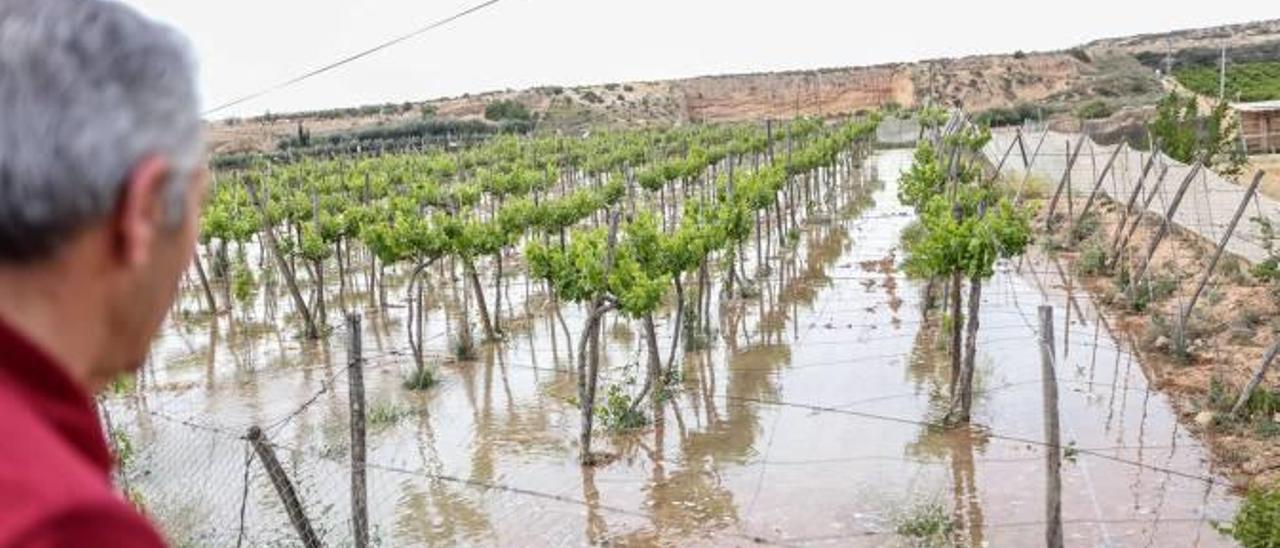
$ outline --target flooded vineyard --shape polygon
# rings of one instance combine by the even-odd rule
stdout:
[[[911,150],[878,151],[842,181],[792,244],[767,247],[772,267],[730,297],[719,269],[705,319],[712,335],[686,347],[673,387],[658,398],[660,410],[644,426],[616,433],[599,426],[594,448],[605,456],[593,467],[578,464],[579,414],[574,364],[585,307],[555,303],[513,258],[498,290],[486,283],[489,303],[500,290],[504,341],[477,344],[474,359],[457,359],[456,338],[470,294],[459,265],[438,261],[423,292],[422,341],[439,383],[424,392],[405,389],[405,378],[413,369],[406,269],[387,270],[385,297],[352,274],[327,283],[333,333],[321,342],[306,341],[283,287],[266,279],[252,305],[217,316],[197,313],[204,296],[195,282],[188,284],[140,379],[103,400],[105,413],[128,445],[122,482],[179,545],[294,545],[298,537],[273,485],[243,437],[256,424],[268,435],[316,533],[329,546],[351,543],[350,420],[346,329],[335,310],[363,315],[363,369],[368,418],[368,497],[371,538],[378,545],[786,545],[893,546],[947,538],[961,545],[1040,546],[1046,524],[1044,415],[1037,305],[1053,305],[1063,449],[1061,523],[1068,546],[1229,546],[1212,525],[1232,516],[1236,500],[1211,470],[1203,447],[1179,423],[1166,398],[1151,388],[1125,334],[1113,332],[1062,267],[1043,257],[1001,263],[983,291],[972,426],[938,427],[947,404],[948,366],[941,335],[921,318],[923,284],[903,274],[900,235],[915,213],[898,200],[898,175],[911,164]],[[605,318],[599,404],[608,410],[616,395],[635,394],[645,379],[642,323],[613,313]],[[676,329],[674,306],[666,302],[654,316],[664,361]],[[740,255],[744,273],[760,271],[755,252]],[[247,262],[263,260],[255,246],[245,246]]]

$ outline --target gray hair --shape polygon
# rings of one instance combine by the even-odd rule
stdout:
[[[195,79],[195,62],[188,41],[175,30],[151,20],[115,0],[0,0],[0,262],[27,262],[47,257],[75,233],[110,216],[118,204],[124,181],[139,161],[152,154],[164,156],[173,168],[166,191],[166,218],[174,226],[182,220],[186,181],[204,159],[199,101]]]

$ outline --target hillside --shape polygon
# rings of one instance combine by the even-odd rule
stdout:
[[[1064,51],[975,56],[863,67],[829,68],[804,71],[707,76],[673,80],[499,91],[411,103],[289,114],[210,123],[210,142],[215,154],[272,151],[280,140],[296,134],[300,124],[317,137],[367,128],[390,127],[429,117],[439,120],[482,119],[487,103],[508,98],[524,104],[534,114],[538,131],[574,132],[598,126],[627,127],[780,118],[798,115],[840,116],[893,103],[910,108],[930,99],[976,112],[1034,102],[1056,117],[1070,117],[1082,104],[1102,100],[1114,110],[1150,105],[1164,92],[1157,70],[1171,53],[1176,64],[1199,65],[1225,43],[1233,52],[1233,60],[1272,57],[1280,48],[1280,19],[1261,22],[1100,40]]]

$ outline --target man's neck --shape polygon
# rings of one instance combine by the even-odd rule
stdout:
[[[78,384],[91,393],[97,390],[104,380],[93,378],[94,363],[100,353],[102,343],[107,336],[104,322],[92,320],[93,311],[100,309],[98,300],[84,293],[83,289],[90,286],[78,279],[78,275],[67,265],[49,261],[38,266],[0,266],[0,319],[50,356]]]

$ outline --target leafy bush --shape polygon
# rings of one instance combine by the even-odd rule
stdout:
[[[527,107],[517,101],[508,99],[490,102],[486,105],[484,115],[485,118],[492,121],[504,121],[508,120],[529,121],[532,117]]]
[[[393,403],[383,402],[378,402],[369,407],[366,417],[367,426],[374,429],[387,427],[393,425],[410,414],[410,410],[406,407],[401,406]]]
[[[596,412],[600,419],[603,426],[612,431],[622,431],[644,427],[649,423],[648,417],[641,411],[632,409],[633,398],[619,385],[610,385],[606,392],[605,402],[597,407]]]
[[[1275,282],[1280,281],[1280,248],[1276,244],[1277,234],[1271,221],[1264,217],[1254,217],[1250,220],[1257,226],[1261,245],[1266,252],[1266,257],[1251,268],[1250,272],[1256,278],[1263,281]]]
[[[1280,546],[1280,490],[1253,490],[1247,494],[1231,524],[1218,527],[1221,531],[1238,541],[1247,548],[1272,548]]]
[[[944,543],[955,527],[952,518],[941,504],[935,503],[923,503],[915,506],[895,520],[895,534],[920,542],[931,543]]]
[[[1101,244],[1094,242],[1085,249],[1080,255],[1076,264],[1076,269],[1079,274],[1087,276],[1096,276],[1105,273],[1107,258],[1107,253],[1105,249]]]
[[[1250,393],[1248,398],[1245,403],[1243,411],[1247,417],[1270,419],[1278,412],[1280,412],[1280,393],[1275,392],[1261,387],[1257,387]]]
[[[421,368],[415,368],[406,378],[403,384],[406,389],[413,390],[425,390],[435,385],[438,381],[431,370],[425,366]]]
[[[1131,280],[1127,267],[1122,260],[1115,276],[1117,290],[1126,295],[1129,308],[1135,312],[1145,311],[1151,303],[1160,301],[1169,296],[1177,289],[1178,283],[1177,279],[1169,275],[1158,276],[1153,279],[1149,277],[1135,282]]]
[[[992,127],[1018,125],[1026,121],[1039,119],[1041,115],[1041,107],[1028,103],[1021,103],[1011,108],[998,107],[977,113],[974,117],[974,122],[979,125],[983,125]]]
[[[1089,213],[1072,224],[1070,234],[1070,243],[1073,244],[1083,241],[1094,235],[1101,228],[1101,223],[1097,215],[1093,213]]]
[[[477,354],[477,350],[473,339],[470,335],[453,338],[451,341],[451,349],[456,359],[460,361],[467,361],[474,360]]]
[[[1202,162],[1208,167],[1225,175],[1236,175],[1242,172],[1247,160],[1238,145],[1239,121],[1231,116],[1229,105],[1225,102],[1218,103],[1206,116],[1201,116],[1197,97],[1193,95],[1183,95],[1173,92],[1161,99],[1157,106],[1156,119],[1149,124],[1151,135],[1160,143],[1165,154],[1183,163]]]
[[[1114,108],[1109,104],[1104,101],[1099,100],[1095,100],[1081,106],[1077,111],[1077,115],[1082,119],[1089,120],[1107,118],[1114,114]]]

